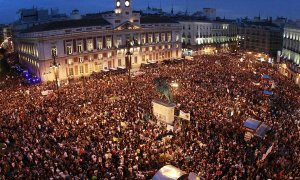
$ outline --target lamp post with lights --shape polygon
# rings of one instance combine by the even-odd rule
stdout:
[[[132,45],[133,41],[127,40],[126,45],[127,51],[125,55],[125,59],[126,67],[128,71],[128,77],[129,85],[131,85],[131,75],[132,61],[132,57],[133,53],[130,50],[130,49]]]
[[[56,59],[57,55],[55,50],[52,50],[52,55],[53,61],[51,65],[50,64],[50,69],[53,69],[54,71],[55,80],[56,88],[58,95],[58,99],[60,98],[59,85],[58,78],[58,74],[60,65],[61,64],[57,63]]]

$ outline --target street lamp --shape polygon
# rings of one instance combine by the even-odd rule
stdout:
[[[132,57],[133,53],[130,50],[131,45],[132,47],[132,41],[128,40],[127,41],[126,43],[127,51],[125,55],[126,67],[128,70],[128,77],[129,85],[131,85],[131,75],[132,61]]]
[[[58,64],[56,60],[57,55],[55,50],[52,50],[51,54],[52,52],[52,55],[53,61],[51,65],[50,64],[50,68],[54,70],[54,74],[55,78],[56,87],[58,95],[58,100],[60,97],[59,87],[58,78],[58,71],[59,73],[58,69],[60,66],[59,62]]]

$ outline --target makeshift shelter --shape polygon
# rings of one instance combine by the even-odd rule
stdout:
[[[249,133],[253,134],[252,135],[253,137],[253,135],[258,137],[263,138],[270,129],[270,127],[264,123],[263,123],[260,121],[249,118],[250,119],[248,119],[244,122],[243,127],[246,132],[246,134]]]
[[[262,78],[265,79],[271,79],[269,75],[263,74],[262,73]]]
[[[270,129],[270,127],[263,123],[257,128],[257,129],[254,135],[259,137],[263,138]]]
[[[152,180],[177,180],[184,179],[182,178],[188,176],[189,175],[185,172],[179,169],[174,166],[170,165],[167,165],[163,167],[153,176]]]
[[[250,118],[248,119],[244,122],[243,127],[246,131],[255,132],[260,125],[261,123],[261,121],[255,120]]]
[[[273,91],[264,90],[263,93],[264,96],[269,96],[273,95]]]

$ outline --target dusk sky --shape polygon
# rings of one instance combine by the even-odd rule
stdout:
[[[204,7],[211,7],[217,9],[217,15],[221,17],[232,18],[243,17],[247,16],[252,18],[260,13],[263,18],[270,16],[276,17],[277,16],[283,16],[292,19],[300,19],[300,0],[133,0],[135,10],[146,9],[148,1],[151,7],[159,7],[161,1],[162,7],[165,11],[170,11],[173,2],[175,11],[185,11],[187,7],[189,12],[200,10]],[[1,5],[0,10],[1,14],[0,23],[8,23],[14,21],[18,17],[16,13],[20,8],[30,8],[34,6],[40,8],[59,8],[60,12],[69,14],[74,9],[79,9],[81,13],[90,13],[108,10],[112,10],[114,7],[114,0],[0,0]]]

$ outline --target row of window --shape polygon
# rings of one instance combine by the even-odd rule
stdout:
[[[283,37],[287,39],[295,40],[300,41],[300,33],[290,32],[286,31],[283,33]]]
[[[101,62],[101,64],[93,63],[79,64],[72,66],[70,66],[66,68],[66,72],[68,72],[68,76],[78,76],[86,74],[89,74],[95,71],[100,71],[102,68],[107,69],[119,67],[125,65],[123,61],[123,64],[121,59],[118,59],[116,64],[114,60],[107,61],[107,63],[104,68],[103,65]],[[170,51],[167,52],[155,53],[148,55],[143,55],[141,61],[144,62],[155,59],[156,60],[160,60],[168,58],[172,58],[172,52]],[[132,62],[133,64],[137,64],[138,62],[138,57],[136,56],[132,58]],[[177,49],[176,53],[175,58],[178,58],[179,56],[179,52]],[[69,59],[68,62],[74,61],[73,60],[73,59]]]
[[[139,48],[141,47],[131,48],[133,52],[139,52],[141,49],[141,52],[146,52],[150,51],[157,50],[171,49],[172,47],[171,43],[166,45],[155,46],[145,47]],[[58,50],[56,46],[52,46],[51,51],[52,55],[53,55],[57,56]],[[67,53],[68,55],[73,53],[73,47],[67,45]],[[117,50],[117,54],[120,55],[125,55],[126,51],[123,49],[119,49],[121,50]],[[106,56],[103,57],[107,57],[110,58],[114,55],[113,52],[109,52],[105,53],[102,53]],[[77,49],[77,52],[83,52],[78,50],[81,50],[82,46],[79,46]],[[175,44],[174,46],[175,48],[179,48],[180,46],[179,44]],[[102,54],[98,54],[101,55],[100,59],[102,59]]]
[[[20,44],[17,48],[18,51],[23,53],[32,55],[33,56],[38,57],[38,51],[37,46],[36,46],[33,44]]]
[[[36,63],[38,62],[26,56],[20,55],[19,54],[19,59],[23,61],[28,61],[26,62],[30,63],[36,67],[39,68],[40,64],[39,66],[39,63]]]
[[[195,28],[196,30],[203,29],[208,29],[206,30],[210,29],[214,29],[227,30],[229,26],[227,25],[215,25],[211,26],[199,25],[193,25],[197,27]],[[191,30],[191,25],[183,25],[182,27],[184,31],[186,29]]]
[[[166,58],[172,58],[172,51],[169,51],[165,52],[160,52],[148,54],[143,54],[142,57],[142,62],[145,62],[146,60],[150,60],[154,59],[159,60]],[[93,61],[95,59],[101,60],[103,56],[103,54],[99,54],[97,55],[91,56],[79,57],[67,59],[65,63],[68,65],[73,65],[75,63],[83,63],[87,61]],[[138,63],[138,58],[137,56],[133,56],[132,59],[133,59],[133,63]],[[176,52],[176,56],[177,58],[179,52],[177,49]],[[121,59],[119,59],[120,64],[119,62],[118,66],[121,66]]]

